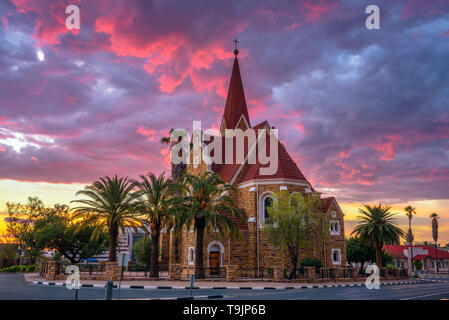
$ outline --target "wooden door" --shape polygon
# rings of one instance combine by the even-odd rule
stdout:
[[[209,255],[209,259],[210,273],[213,274],[219,274],[220,260],[220,253],[218,252],[210,252]]]

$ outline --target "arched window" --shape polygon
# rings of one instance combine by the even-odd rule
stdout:
[[[332,249],[332,262],[334,265],[338,265],[341,264],[341,253],[340,249]]]
[[[268,208],[272,205],[273,199],[271,197],[267,196],[264,200],[264,219],[267,219],[269,217]]]
[[[265,218],[266,220],[269,216],[268,209],[272,204],[273,203],[272,192],[269,192],[269,191],[262,194],[259,199],[259,223],[262,227],[265,222]]]
[[[341,230],[340,226],[340,222],[339,221],[331,220],[330,223],[330,234],[333,235],[340,235]]]
[[[189,247],[188,256],[188,264],[190,265],[194,265],[194,247]]]

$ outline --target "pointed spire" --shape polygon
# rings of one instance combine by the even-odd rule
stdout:
[[[239,51],[235,50],[235,56],[230,83],[229,86],[228,94],[224,113],[223,118],[221,131],[223,131],[223,124],[228,129],[235,129],[239,123],[240,119],[243,117],[247,124],[247,128],[250,128],[250,123],[247,108],[244,92],[237,56],[238,52]]]

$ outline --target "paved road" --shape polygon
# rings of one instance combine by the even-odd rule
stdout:
[[[403,299],[432,300],[449,299],[449,279],[441,279],[446,282],[423,281],[418,284],[383,285],[379,290],[369,290],[363,287],[322,288],[312,289],[280,290],[194,290],[194,296],[211,295],[227,295],[227,299],[238,300],[305,300],[311,299],[322,300],[334,299],[339,300],[396,300]],[[66,300],[74,298],[74,291],[66,289],[65,287],[39,286],[25,282],[23,274],[0,274],[0,300],[10,299],[31,300]],[[123,289],[120,294],[122,299],[162,298],[167,297],[186,297],[190,296],[189,290],[157,290]],[[82,288],[79,292],[79,299],[104,299],[105,290],[100,288]],[[114,289],[113,299],[117,298],[118,290]]]

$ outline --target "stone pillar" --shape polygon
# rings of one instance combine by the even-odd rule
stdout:
[[[394,272],[394,274],[395,278],[399,279],[400,277],[400,270],[399,269],[395,269]]]
[[[278,266],[274,266],[276,267],[272,267],[273,271],[273,281],[282,281],[284,280],[283,271],[282,267]]]
[[[234,265],[230,265],[226,266],[226,281],[233,281],[237,280],[238,276],[238,266]]]
[[[39,275],[42,277],[44,277],[46,272],[46,269],[47,261],[42,261],[40,262]]]
[[[181,278],[181,264],[175,264],[173,263],[169,265],[169,280],[180,280]]]
[[[105,265],[106,265],[106,269],[105,280],[109,280],[118,281],[120,280],[120,267],[117,262],[106,262]]]
[[[348,268],[348,270],[350,273],[352,278],[359,278],[360,275],[357,268],[355,267],[350,267],[352,268]]]
[[[59,275],[60,262],[58,261],[48,261],[47,264],[46,272],[44,276],[45,279],[48,280],[56,280],[58,273]]]
[[[307,279],[312,281],[316,279],[316,267],[312,266],[305,266],[304,268]]]
[[[409,276],[409,270],[407,269],[403,269],[404,275],[404,277],[408,278]]]
[[[332,267],[334,268],[330,268],[331,272],[331,273],[333,276],[333,278],[337,279],[341,277],[341,275],[340,268],[336,267]]]

